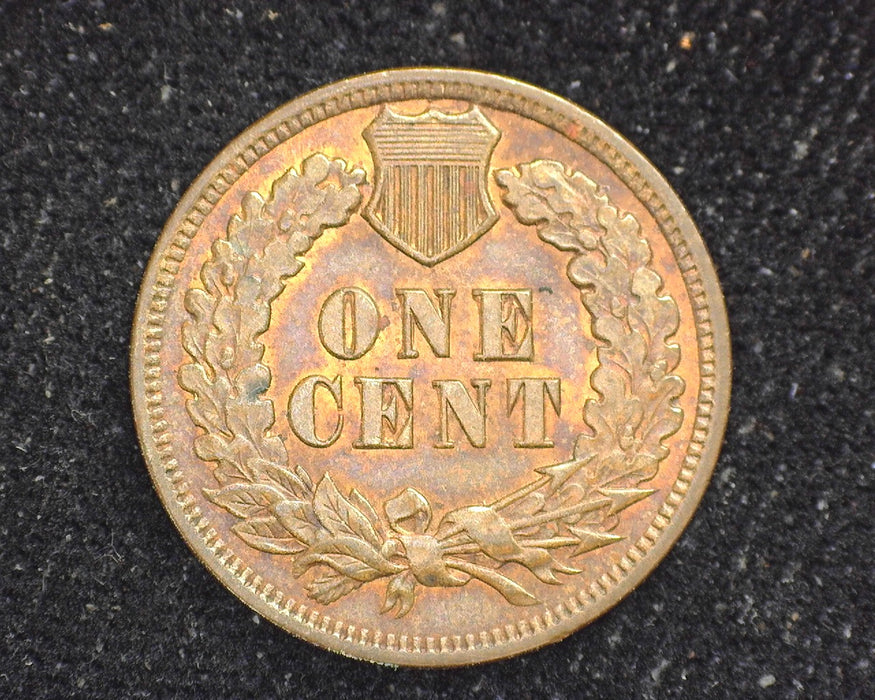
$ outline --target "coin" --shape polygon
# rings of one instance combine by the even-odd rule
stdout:
[[[713,265],[691,218],[662,176],[628,141],[586,111],[554,95],[508,78],[464,70],[417,69],[382,72],[342,81],[296,99],[257,122],[229,145],[193,183],[166,224],[144,276],[133,329],[131,375],[134,410],[143,451],[163,504],[194,553],[234,594],[260,614],[303,639],[352,657],[394,664],[449,667],[507,657],[561,639],[608,610],[645,578],[678,538],[706,488],[722,439],[729,401],[730,365],[727,318]]]

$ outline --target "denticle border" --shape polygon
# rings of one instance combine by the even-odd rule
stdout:
[[[340,93],[296,112],[248,143],[205,185],[187,212],[177,212],[170,221],[182,219],[160,259],[149,261],[157,268],[153,286],[143,289],[137,331],[142,333],[144,407],[149,417],[149,448],[143,426],[139,426],[146,455],[155,452],[175,497],[176,504],[219,564],[250,592],[285,617],[308,639],[322,638],[325,644],[341,652],[355,654],[355,646],[372,647],[390,652],[376,660],[417,664],[416,654],[464,652],[464,656],[444,659],[441,664],[467,663],[501,657],[539,646],[552,640],[517,645],[505,653],[485,654],[481,651],[529,638],[576,616],[615,587],[655,545],[687,494],[706,446],[713,415],[716,386],[716,361],[714,328],[705,284],[675,217],[644,176],[620,151],[578,120],[517,91],[532,89],[509,80],[463,71],[441,71],[443,79],[411,79],[412,70],[395,72],[397,82],[360,85],[383,76],[368,76],[328,87]],[[197,504],[173,454],[171,428],[165,419],[162,405],[160,357],[165,310],[187,248],[207,215],[235,181],[266,153],[315,123],[353,109],[406,99],[460,99],[529,118],[562,134],[597,157],[624,182],[654,217],[672,250],[684,280],[696,322],[700,372],[700,383],[693,434],[676,482],[647,531],[618,561],[587,589],[548,610],[505,627],[482,631],[477,635],[444,637],[383,634],[378,630],[361,629],[290,598],[250,570],[219,537]],[[502,85],[498,87],[464,82],[478,79]],[[726,415],[720,416],[720,430]],[[156,480],[161,472],[152,470]]]

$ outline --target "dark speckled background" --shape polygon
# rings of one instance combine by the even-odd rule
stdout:
[[[872,3],[715,3],[709,6],[661,3],[346,3],[297,5],[275,2],[109,3],[68,1],[0,5],[0,389],[0,696],[253,697],[873,697],[873,479],[875,472],[873,287],[875,234],[873,107],[875,12]],[[306,90],[343,77],[385,67],[439,63],[496,71],[543,86],[587,107],[627,136],[668,176],[697,221],[722,277],[733,333],[736,384],[725,448],[699,512],[673,552],[643,585],[614,611],[558,645],[509,661],[450,672],[394,670],[347,660],[299,641],[255,616],[213,580],[178,537],[149,482],[130,419],[126,355],[137,284],[160,229],[183,190],[229,139],[266,112]]]

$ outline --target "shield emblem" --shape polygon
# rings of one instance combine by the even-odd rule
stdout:
[[[387,105],[364,131],[364,137],[371,150],[375,167],[375,185],[373,194],[363,214],[372,227],[394,246],[423,265],[432,266],[458,253],[490,229],[499,217],[488,195],[486,179],[493,150],[500,137],[498,129],[474,106],[465,113],[449,114],[433,109],[414,116],[396,114]]]

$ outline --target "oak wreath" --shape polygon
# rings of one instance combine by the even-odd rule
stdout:
[[[633,215],[618,210],[593,180],[555,161],[538,160],[494,172],[505,202],[521,224],[535,227],[541,240],[571,254],[567,272],[590,316],[598,363],[589,381],[598,398],[587,400],[583,415],[589,430],[579,435],[568,462],[537,468],[532,482],[485,505],[470,505],[445,513],[437,523],[426,495],[410,487],[384,501],[381,514],[357,487],[344,495],[328,472],[316,484],[302,466],[292,466],[282,438],[272,432],[275,421],[274,403],[263,396],[271,384],[271,370],[262,361],[265,347],[258,339],[269,328],[272,301],[282,293],[286,282],[305,266],[301,258],[325,230],[344,226],[360,205],[365,172],[316,152],[274,181],[267,199],[253,191],[243,197],[240,211],[229,220],[225,238],[215,241],[196,281],[184,296],[189,317],[182,327],[182,344],[191,360],[178,371],[178,384],[193,396],[185,404],[192,421],[203,431],[194,442],[197,457],[212,464],[218,488],[204,490],[205,497],[237,519],[231,530],[246,544],[262,552],[290,558],[295,577],[314,571],[305,584],[309,597],[326,605],[377,579],[389,578],[381,612],[404,616],[414,605],[418,587],[461,587],[475,579],[491,587],[513,605],[533,605],[539,602],[523,582],[498,571],[507,561],[520,564],[544,584],[581,573],[572,560],[624,538],[614,533],[624,509],[655,492],[640,485],[653,478],[670,450],[661,442],[681,428],[683,412],[676,404],[686,385],[674,372],[680,361],[679,345],[668,341],[679,326],[677,303],[663,291],[663,280],[650,266],[652,251]]]

